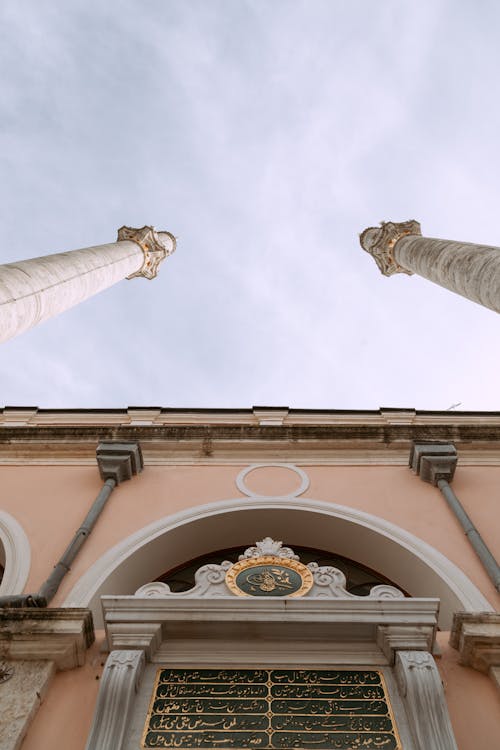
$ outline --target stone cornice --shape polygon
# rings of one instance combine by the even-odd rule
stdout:
[[[140,441],[146,464],[183,463],[215,463],[219,461],[233,463],[270,457],[282,460],[306,461],[311,460],[329,463],[406,465],[412,442],[443,441],[454,443],[459,452],[459,465],[500,465],[500,424],[483,423],[470,424],[437,423],[433,424],[296,424],[274,425],[234,424],[100,425],[0,426],[0,463],[9,464],[28,462],[47,464],[95,464],[95,446],[104,439],[122,442]]]
[[[65,670],[83,665],[85,661],[85,653],[94,640],[94,631],[91,610],[76,608],[43,608],[39,609],[23,608],[2,608],[0,612],[0,652],[3,658],[10,660],[37,661],[53,661],[58,669]]]
[[[352,647],[355,642],[359,655],[364,651],[380,663],[393,663],[395,652],[399,649],[427,650],[432,648],[435,634],[439,604],[439,599],[407,598],[394,600],[332,599],[268,599],[237,597],[222,599],[183,598],[181,602],[170,598],[146,598],[134,596],[102,596],[102,603],[109,649],[144,649],[149,659],[168,650],[174,654],[178,644],[180,649],[185,648],[188,640],[192,651],[198,647],[210,656],[214,649],[237,653],[256,631],[267,644],[275,644],[275,649],[287,648],[291,654],[303,645],[305,628],[308,644],[319,642],[332,659],[345,659],[341,643]]]

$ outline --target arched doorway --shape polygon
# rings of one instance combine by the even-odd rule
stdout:
[[[465,574],[434,548],[397,526],[370,514],[340,505],[300,498],[260,498],[230,500],[204,505],[163,518],[129,536],[102,556],[77,583],[66,599],[66,606],[83,606],[92,608],[97,626],[101,623],[100,596],[104,594],[131,595],[144,583],[154,580],[165,571],[196,557],[230,546],[243,546],[267,536],[283,540],[287,545],[318,548],[352,559],[369,568],[377,571],[414,597],[437,597],[441,600],[440,627],[449,630],[453,613],[458,610],[475,611],[491,610],[491,606]]]

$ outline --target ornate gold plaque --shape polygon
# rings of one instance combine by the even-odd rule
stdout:
[[[158,670],[142,740],[141,748],[167,748],[183,750],[402,750],[382,671],[377,670],[315,669],[180,669],[162,668]]]
[[[226,583],[231,592],[240,596],[251,596],[296,597],[304,595],[313,586],[313,575],[307,566],[295,560],[271,555],[266,555],[258,557],[243,559],[233,565],[226,573]]]

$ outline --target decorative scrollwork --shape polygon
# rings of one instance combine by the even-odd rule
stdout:
[[[224,598],[232,595],[245,596],[284,596],[288,597],[307,596],[311,598],[348,599],[402,599],[405,595],[395,587],[385,584],[374,585],[367,597],[361,597],[347,591],[346,577],[341,570],[333,566],[320,566],[315,561],[305,565],[290,547],[285,547],[281,541],[267,537],[245,550],[236,563],[226,560],[219,564],[209,563],[202,566],[195,572],[195,585],[189,590],[173,593],[168,585],[162,582],[154,582],[144,585],[136,591],[135,596],[157,598],[155,597]]]
[[[272,555],[272,556],[299,561],[300,559],[290,547],[283,547],[283,542],[274,540],[270,537],[267,537],[258,542],[254,546],[247,548],[243,554],[239,556],[239,560],[241,561],[246,559]]]

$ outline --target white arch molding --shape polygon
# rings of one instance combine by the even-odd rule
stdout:
[[[105,553],[78,581],[64,602],[64,606],[90,607],[98,628],[102,623],[100,595],[131,595],[142,585],[153,580],[167,570],[198,556],[230,546],[244,545],[267,536],[284,540],[288,546],[307,546],[328,550],[352,559],[381,573],[415,597],[439,597],[441,601],[439,625],[443,629],[450,629],[453,612],[458,610],[473,611],[492,611],[492,607],[479,590],[459,568],[434,548],[412,534],[385,520],[353,508],[326,502],[287,496],[266,498],[241,498],[202,505],[160,519],[132,534]]]
[[[30,543],[27,536],[18,521],[8,513],[0,510],[0,560],[5,569],[0,585],[0,596],[19,594],[23,592],[30,571],[31,559]]]

